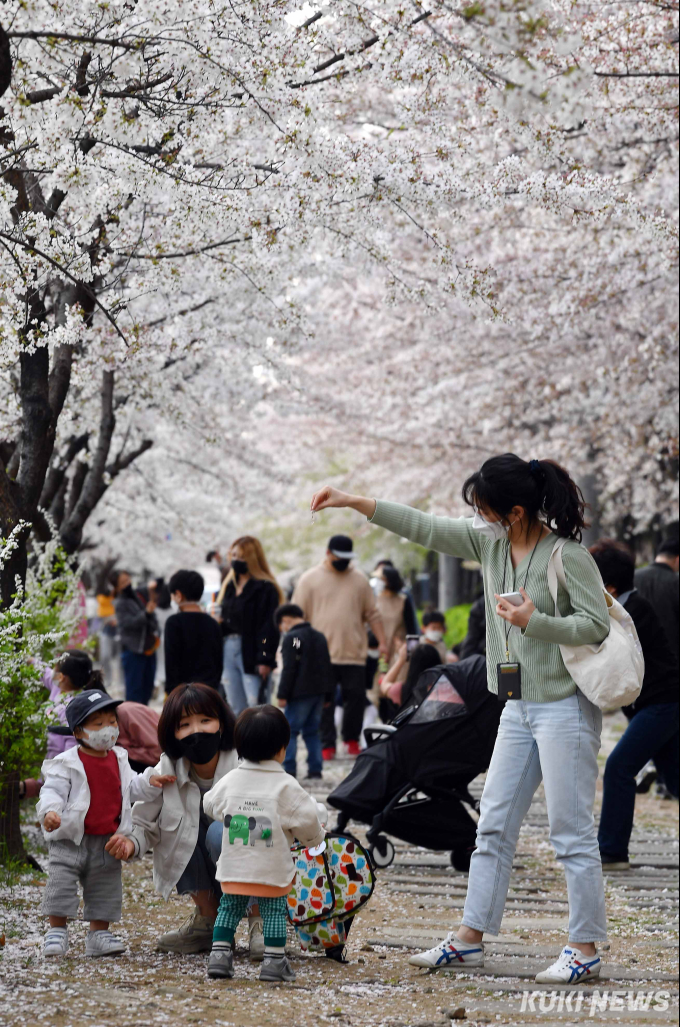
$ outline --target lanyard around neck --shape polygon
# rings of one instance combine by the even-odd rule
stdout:
[[[541,534],[532,549],[525,576],[523,588],[525,592],[534,555],[538,545],[542,539],[542,529]],[[502,593],[505,593],[507,565],[509,556],[511,551],[511,544],[508,539],[507,547],[505,553],[503,577]],[[506,623],[505,635],[506,660],[510,660],[509,643],[509,636],[512,626]]]

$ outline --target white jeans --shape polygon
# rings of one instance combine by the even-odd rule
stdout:
[[[598,773],[597,757],[600,746],[602,713],[579,692],[557,702],[508,701],[502,714],[499,731],[481,802],[476,849],[472,858],[463,922],[467,927],[495,935],[499,934],[521,824],[529,809],[535,792],[543,779],[552,846],[565,871],[569,903],[569,937],[572,942],[589,943],[606,940],[606,918],[603,877],[593,811]]]

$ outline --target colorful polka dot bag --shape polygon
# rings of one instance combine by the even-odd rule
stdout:
[[[288,918],[296,928],[303,947],[327,947],[344,943],[345,937],[343,922],[357,913],[369,901],[375,886],[375,869],[369,853],[352,835],[331,833],[326,836],[326,850],[315,855],[302,845],[292,848],[297,875],[287,899]],[[305,934],[310,944],[305,946]]]

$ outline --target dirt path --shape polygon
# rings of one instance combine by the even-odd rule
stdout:
[[[70,927],[70,956],[58,962],[44,961],[40,953],[45,921],[36,913],[45,879],[36,873],[0,890],[0,933],[6,933],[0,968],[0,1024],[4,1027],[87,1027],[210,1025],[225,1027],[315,1027],[319,1024],[351,1024],[363,1027],[411,1027],[449,1023],[452,1012],[463,1009],[459,1023],[525,1023],[614,1022],[618,1024],[677,1023],[677,804],[641,796],[636,819],[635,870],[607,881],[612,948],[605,955],[613,980],[599,986],[630,992],[668,993],[669,1009],[662,1009],[664,998],[649,1001],[649,1009],[617,1010],[590,1015],[591,992],[586,988],[580,1013],[558,998],[542,1012],[525,997],[535,990],[531,977],[562,945],[566,912],[564,879],[549,847],[542,796],[539,791],[522,833],[502,935],[488,944],[488,967],[479,975],[431,974],[408,965],[409,947],[428,946],[458,922],[465,892],[465,878],[449,868],[446,855],[399,845],[394,865],[380,874],[378,887],[369,907],[354,923],[349,946],[350,965],[342,966],[323,958],[301,955],[292,944],[296,985],[261,985],[257,979],[258,967],[248,962],[241,933],[234,981],[213,983],[205,976],[205,956],[180,957],[155,953],[156,936],[181,921],[191,907],[177,896],[164,904],[152,891],[150,858],[124,868],[124,923],[115,929],[129,945],[122,958],[94,961],[83,958],[86,925],[78,921]],[[607,718],[605,751],[612,746],[622,725],[617,718]],[[350,763],[339,761],[328,774],[327,789],[346,773]],[[33,826],[26,828],[34,847],[39,841]]]

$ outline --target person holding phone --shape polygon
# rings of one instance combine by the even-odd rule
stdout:
[[[484,965],[484,934],[499,935],[519,832],[535,792],[543,780],[552,845],[565,870],[569,902],[569,940],[555,963],[537,976],[537,983],[573,984],[598,977],[602,965],[595,946],[607,938],[603,875],[593,814],[598,768],[602,714],[577,688],[563,662],[559,645],[600,644],[609,633],[609,616],[599,573],[591,555],[580,543],[586,509],[580,490],[564,468],[550,460],[524,460],[512,453],[489,458],[463,485],[462,498],[475,511],[472,518],[439,517],[396,503],[347,494],[329,486],[312,496],[311,511],[348,507],[362,513],[371,522],[430,549],[481,563],[486,597],[488,688],[506,701],[481,803],[476,850],[472,858],[463,924],[432,949],[411,958],[412,964],[438,970],[449,965],[479,967]],[[568,589],[558,590],[558,618],[547,580],[548,564],[557,538],[569,539],[562,552]],[[499,596],[512,591],[520,592],[523,604],[516,606]]]

